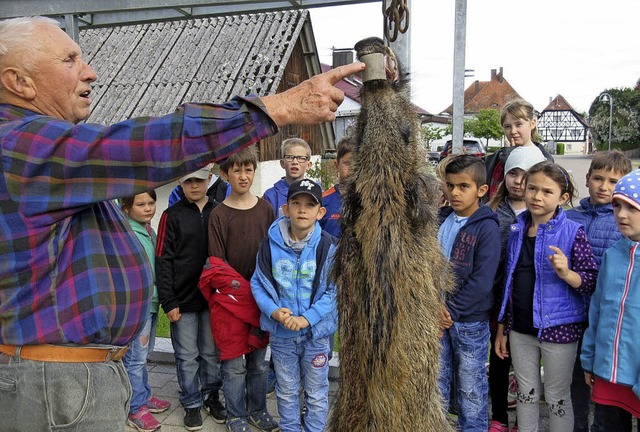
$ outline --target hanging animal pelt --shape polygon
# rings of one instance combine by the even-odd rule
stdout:
[[[437,384],[439,344],[439,319],[443,294],[452,279],[437,240],[437,203],[439,187],[436,177],[427,170],[424,150],[420,148],[420,129],[416,113],[412,109],[404,76],[392,52],[377,37],[359,41],[355,47],[359,59],[367,63],[361,95],[362,106],[355,130],[357,149],[353,156],[350,179],[346,182],[342,218],[342,233],[332,274],[338,286],[339,333],[341,342],[339,395],[332,411],[328,430],[336,432],[355,432],[452,431],[443,411]]]

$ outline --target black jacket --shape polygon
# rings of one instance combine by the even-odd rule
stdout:
[[[201,213],[196,204],[184,198],[163,212],[159,225],[156,250],[156,284],[161,305],[165,313],[179,306],[181,312],[197,312],[207,308],[208,304],[198,288],[199,279],[208,256],[208,225],[210,213],[217,204],[210,198]]]

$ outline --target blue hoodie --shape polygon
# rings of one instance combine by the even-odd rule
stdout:
[[[289,186],[287,182],[285,176],[278,181],[274,185],[274,186],[266,190],[263,196],[263,198],[271,204],[274,210],[275,216],[278,217],[282,216],[281,210],[280,210],[283,205],[287,203],[287,198]]]
[[[316,257],[322,234],[322,229],[317,221],[309,241],[299,255],[286,244],[285,237],[288,238],[288,221],[283,216],[273,222],[268,231],[268,240],[271,253],[271,261],[265,266],[261,265],[261,252],[258,253],[256,269],[251,280],[251,287],[254,298],[261,312],[260,324],[263,330],[269,331],[272,337],[293,338],[311,332],[311,338],[316,339],[331,335],[337,330],[336,288],[334,284],[327,282],[335,251],[335,245],[331,244],[326,260],[322,267],[317,289],[313,295],[313,285],[317,266]],[[292,331],[287,329],[271,317],[272,313],[280,307],[289,308],[294,316],[304,316],[311,325],[300,331]],[[267,272],[269,272],[278,286],[274,286]]]
[[[474,322],[488,320],[493,304],[493,284],[501,253],[501,239],[498,218],[488,205],[482,205],[469,218],[467,222],[459,231],[453,246],[450,261],[456,280],[454,292],[447,298],[446,304],[453,321],[468,322]],[[440,218],[441,224],[454,210],[450,207],[445,207],[440,210]]]

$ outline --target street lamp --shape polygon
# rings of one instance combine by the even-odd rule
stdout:
[[[608,146],[608,150],[611,150],[612,130],[612,122],[613,106],[613,102],[614,102],[613,98],[609,93],[605,92],[604,92],[600,94],[599,99],[600,102],[604,102],[608,101],[610,106],[609,119],[609,131]]]

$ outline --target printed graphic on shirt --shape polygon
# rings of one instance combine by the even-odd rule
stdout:
[[[310,298],[311,288],[316,269],[316,264],[315,260],[309,260],[301,263],[298,270],[290,259],[281,259],[276,261],[272,271],[273,276],[280,286],[280,294],[281,298],[286,298],[295,299],[297,290],[299,298]]]

